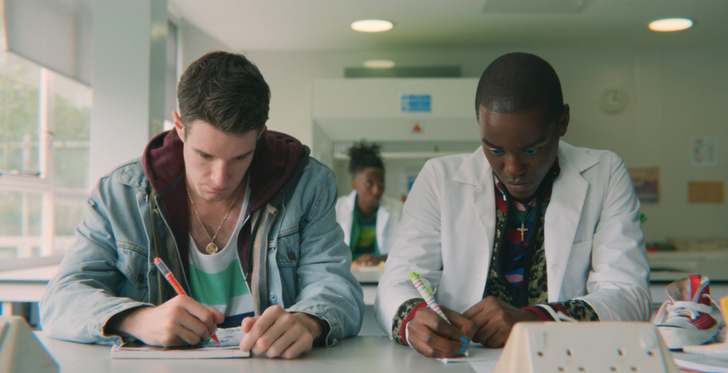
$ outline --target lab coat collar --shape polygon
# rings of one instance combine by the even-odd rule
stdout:
[[[548,273],[549,302],[559,298],[564,278],[564,273],[569,257],[588,189],[588,182],[580,174],[600,162],[584,151],[560,140],[558,154],[561,173],[555,180],[551,198],[546,214],[545,237],[546,256]],[[487,240],[487,247],[493,248],[495,233],[495,194],[492,170],[480,146],[475,152],[468,156],[454,176],[454,181],[475,186],[471,194],[472,202]]]
[[[472,185],[479,185],[484,180],[492,180],[492,169],[486,158],[481,145],[476,151],[467,157],[453,178],[454,181]]]

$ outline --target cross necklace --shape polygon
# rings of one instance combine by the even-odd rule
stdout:
[[[525,241],[524,240],[524,234],[530,229],[525,228],[525,222],[530,216],[536,208],[535,209],[535,205],[522,221],[521,219],[521,227],[516,229],[521,232],[521,242]],[[519,218],[520,220],[520,216],[518,214],[518,212],[514,206],[513,209],[516,214]]]

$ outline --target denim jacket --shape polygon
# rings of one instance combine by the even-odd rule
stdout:
[[[89,197],[85,221],[76,228],[77,240],[64,257],[59,272],[50,282],[40,303],[41,323],[45,334],[54,338],[87,343],[118,344],[124,342],[119,335],[104,335],[104,327],[111,317],[130,308],[159,305],[175,295],[153,264],[154,257],[159,256],[166,262],[177,278],[185,278],[177,243],[169,224],[170,219],[160,208],[160,197],[153,192],[140,158],[120,166],[101,179]],[[260,314],[267,306],[278,305],[290,312],[306,313],[327,322],[329,331],[324,340],[326,346],[334,346],[340,339],[357,335],[360,329],[364,310],[363,294],[360,286],[350,271],[351,253],[343,238],[343,232],[335,218],[337,191],[336,179],[331,170],[306,154],[291,177],[272,199],[250,215],[252,264],[251,288],[256,314]]]

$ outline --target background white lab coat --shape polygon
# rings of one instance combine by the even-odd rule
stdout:
[[[399,201],[382,195],[377,212],[376,231],[376,237],[380,255],[385,255],[389,253],[393,243],[397,227],[401,217],[403,204]],[[341,226],[344,232],[344,239],[347,245],[350,244],[353,219],[354,204],[356,200],[357,191],[352,191],[349,195],[343,196],[337,200],[336,209],[337,221]]]
[[[601,320],[648,320],[650,315],[649,270],[638,214],[639,204],[629,174],[621,159],[613,152],[574,147],[561,140],[558,152],[561,174],[554,180],[552,196],[546,212],[545,229],[545,253],[547,264],[548,302],[582,299],[591,305]],[[396,311],[404,301],[421,296],[407,278],[411,271],[419,272],[436,289],[435,294],[437,301],[461,313],[482,299],[490,262],[495,232],[496,211],[493,173],[481,147],[472,154],[438,158],[428,161],[420,173],[404,206],[402,221],[377,291],[375,310],[380,327],[391,335],[391,324]]]

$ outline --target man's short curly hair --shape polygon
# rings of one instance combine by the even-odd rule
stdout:
[[[190,122],[200,119],[230,135],[238,135],[254,130],[262,130],[268,118],[271,93],[268,85],[257,67],[243,55],[219,51],[215,51],[204,55],[192,63],[184,72],[178,85],[177,94],[182,122],[187,130]]]
[[[491,112],[507,114],[528,112],[543,105],[547,107],[550,121],[559,117],[563,110],[563,95],[559,79],[553,67],[546,61],[536,55],[525,53],[511,53],[502,56],[493,61],[484,71],[478,83],[475,102],[476,118],[478,117],[481,106]]]

